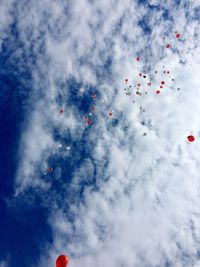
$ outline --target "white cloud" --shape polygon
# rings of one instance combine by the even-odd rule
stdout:
[[[96,100],[97,117],[88,133],[84,144],[89,155],[78,169],[74,171],[71,184],[62,186],[71,190],[71,196],[81,189],[81,181],[89,182],[95,178],[95,185],[85,186],[81,200],[72,197],[63,199],[63,209],[59,208],[53,209],[49,222],[54,233],[54,241],[49,253],[49,260],[41,259],[41,266],[51,265],[57,254],[65,252],[70,256],[71,266],[127,266],[153,266],[165,266],[166,261],[174,266],[198,266],[199,228],[199,140],[199,101],[200,97],[199,82],[199,73],[198,22],[186,17],[187,9],[192,15],[193,1],[188,8],[172,6],[170,1],[160,1],[161,7],[170,9],[172,17],[177,18],[175,23],[163,21],[161,11],[149,10],[133,1],[72,1],[67,5],[60,1],[45,1],[31,6],[31,16],[25,15],[21,10],[19,26],[21,37],[27,46],[34,40],[36,52],[39,46],[40,31],[43,31],[42,40],[44,47],[44,55],[38,55],[39,70],[34,70],[33,81],[36,97],[42,90],[42,98],[35,105],[27,128],[22,138],[21,161],[17,177],[18,191],[22,190],[30,185],[48,188],[49,184],[43,181],[36,171],[38,167],[46,168],[49,156],[56,150],[59,143],[53,138],[52,129],[58,127],[63,136],[67,130],[71,131],[74,140],[83,138],[85,127],[77,107],[69,103],[69,88],[66,81],[72,78],[86,86],[91,85],[99,89],[99,82],[107,89],[100,89],[105,102]],[[136,95],[133,87],[130,98],[124,94],[124,80],[127,76],[132,85],[137,84],[140,78],[143,85],[147,82],[152,75],[152,86],[147,89],[143,86],[142,96]],[[148,16],[153,35],[147,36],[137,24],[144,16]],[[59,94],[64,98],[63,103],[66,114],[59,115],[60,104],[56,100]],[[103,69],[106,59],[112,57],[111,76],[107,75],[108,68]],[[164,78],[166,85],[159,96],[155,92]],[[113,110],[113,118],[118,119],[118,125],[112,127],[112,119],[107,114]],[[195,143],[188,143],[186,137],[193,133],[197,139]],[[181,33],[182,40],[176,40],[173,33],[178,29]],[[163,74],[163,66],[170,71],[170,78]],[[146,81],[138,76],[138,72],[146,72]],[[141,62],[135,60],[137,51],[141,56]],[[166,42],[170,42],[172,49],[166,50]],[[32,30],[31,38],[27,38],[28,29]],[[148,1],[152,5],[157,5],[156,1]],[[163,35],[167,35],[167,40],[163,41]],[[80,91],[77,87],[77,98]],[[99,76],[98,70],[104,74]],[[44,17],[45,9],[48,15]],[[140,107],[144,108],[145,112],[141,111]],[[187,62],[180,64],[180,60]],[[70,206],[66,213],[66,206]],[[158,69],[158,74],[153,73]]]
[[[8,28],[11,24],[13,21],[12,11],[13,12],[12,6],[13,2],[12,0],[1,0],[0,3],[1,8],[0,9],[0,52],[2,48],[2,44],[3,40],[7,37],[7,32]]]

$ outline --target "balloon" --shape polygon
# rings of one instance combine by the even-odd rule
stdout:
[[[47,171],[48,173],[52,173],[53,172],[53,168],[52,167],[48,167]]]
[[[68,264],[68,257],[65,255],[61,255],[57,257],[59,258],[56,259],[56,267],[66,267]]]
[[[188,141],[191,142],[195,141],[195,137],[192,135],[188,135],[190,136],[187,136]]]
[[[170,48],[170,44],[168,44],[167,43],[166,48]]]
[[[177,40],[178,39],[180,38],[180,34],[178,32],[176,35]]]
[[[157,89],[156,94],[160,94],[160,90],[158,90]]]

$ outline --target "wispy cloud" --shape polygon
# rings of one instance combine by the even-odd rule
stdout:
[[[195,16],[195,9],[199,7],[196,1],[181,1],[180,5],[167,1],[147,1],[142,4],[135,1],[67,1],[45,1],[26,2],[20,1],[16,4],[19,36],[23,42],[25,50],[30,48],[37,61],[32,66],[32,76],[33,92],[31,100],[32,106],[28,113],[28,120],[21,140],[19,168],[16,179],[16,191],[19,195],[29,187],[38,187],[45,192],[51,188],[56,177],[52,175],[52,181],[46,181],[43,174],[49,166],[50,158],[63,158],[72,168],[68,168],[67,176],[57,175],[62,182],[62,190],[67,193],[61,196],[55,189],[52,197],[54,204],[48,219],[54,234],[53,244],[50,248],[48,261],[42,257],[40,266],[51,265],[59,252],[68,252],[72,266],[134,266],[194,266],[199,264],[199,173],[199,136],[200,114],[199,100],[200,96],[199,83],[199,21]],[[88,127],[84,120],[84,113],[79,104],[86,96],[91,107],[91,95],[94,91],[98,94],[94,102],[96,110],[92,115],[93,123]],[[124,92],[124,78],[128,78],[132,86],[140,81],[143,96],[136,95],[133,88],[129,97]],[[60,142],[65,146],[71,144],[70,165],[65,152],[59,147]],[[187,143],[186,136],[191,133],[195,135],[197,140],[194,144]],[[164,78],[166,85],[159,96],[155,92]],[[181,40],[175,39],[175,31],[180,32]],[[165,76],[163,66],[170,71],[170,75]],[[152,87],[147,89],[146,83],[151,79]],[[145,73],[146,79],[139,77],[139,72]],[[84,94],[79,91],[81,86],[85,89]],[[170,49],[166,49],[166,43],[170,43]],[[140,56],[140,61],[136,62],[136,56]],[[61,108],[65,109],[63,113],[59,113]],[[64,205],[57,205],[57,200]]]

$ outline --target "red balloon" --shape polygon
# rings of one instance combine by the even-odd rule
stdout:
[[[191,142],[195,141],[195,137],[193,135],[189,135],[187,138],[189,142]]]
[[[180,34],[178,32],[176,35],[177,40],[179,37],[180,39]]]
[[[161,84],[164,85],[166,83],[163,81],[161,81]]]
[[[156,94],[160,94],[160,90],[158,90],[157,89]]]
[[[59,258],[56,259],[56,267],[66,267],[68,264],[68,257],[65,255],[61,255],[57,257]]]
[[[170,44],[168,44],[167,43],[166,48],[170,48]]]

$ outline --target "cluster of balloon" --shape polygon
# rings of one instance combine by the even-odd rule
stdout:
[[[88,114],[84,116],[84,118],[89,126],[90,125],[93,123],[93,122],[91,118],[93,114],[94,113],[90,112]],[[95,101],[97,96],[95,96],[97,95],[93,93],[92,95],[91,93],[91,97],[93,101],[92,104],[91,111],[95,112],[96,111],[96,107],[94,105],[94,101]]]
[[[56,267],[66,267],[68,265],[68,261],[69,261],[67,256],[65,255],[61,255],[57,257],[56,262]]]
[[[190,142],[194,142],[195,141],[195,137],[192,135],[188,135],[190,136],[187,136],[188,141]]]

